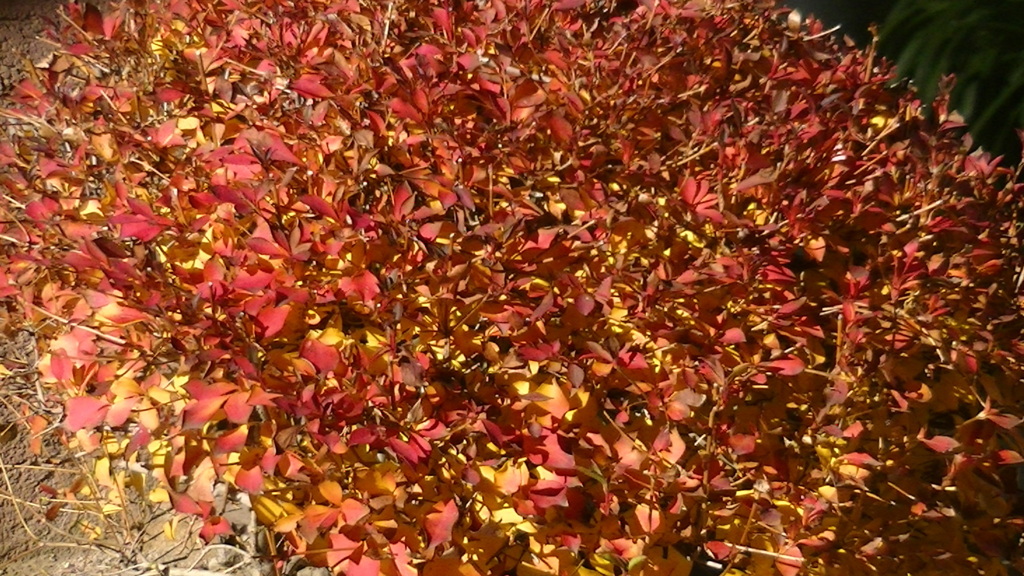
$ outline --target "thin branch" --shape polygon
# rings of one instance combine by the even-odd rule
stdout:
[[[123,346],[127,346],[129,342],[120,338],[106,334],[93,328],[76,323],[56,315],[42,308],[35,304],[28,305],[35,310],[52,319],[62,323],[68,326],[79,328],[111,343]]]

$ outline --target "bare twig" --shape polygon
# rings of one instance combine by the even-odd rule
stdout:
[[[79,328],[109,342],[122,346],[126,346],[128,342],[120,338],[106,334],[93,328],[76,323],[56,315],[35,304],[28,304],[33,309],[52,319],[62,323],[68,326]]]

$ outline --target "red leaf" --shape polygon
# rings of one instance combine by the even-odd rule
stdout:
[[[227,431],[218,437],[215,442],[213,453],[218,454],[223,454],[240,452],[246,443],[248,438],[248,429],[245,427],[240,427],[233,430]]]
[[[874,466],[880,466],[881,463],[870,455],[863,452],[854,452],[842,456],[841,459],[855,466],[862,467],[867,465]]]
[[[242,424],[248,422],[250,416],[253,409],[254,405],[249,402],[248,394],[240,391],[229,396],[223,407],[229,423]]]
[[[731,328],[726,330],[720,338],[721,343],[728,345],[746,342],[746,338],[744,332],[738,328]]]
[[[369,304],[373,302],[374,298],[380,294],[379,282],[375,275],[367,270],[363,271],[351,277],[342,278],[338,283],[339,288],[345,293],[355,293],[359,295],[362,302]]]
[[[229,522],[220,516],[210,516],[204,523],[200,531],[200,536],[204,541],[208,542],[217,536],[225,536],[234,534]]]
[[[453,529],[459,517],[458,509],[453,499],[443,503],[437,503],[433,508],[434,511],[426,515],[425,526],[428,536],[428,546],[432,548],[451,540]]]
[[[422,123],[423,119],[419,111],[412,105],[398,98],[391,99],[390,106],[391,110],[400,118],[407,120],[411,120],[418,123]]]
[[[171,491],[169,494],[174,510],[182,514],[191,515],[199,515],[203,514],[203,507],[196,503],[192,498],[187,495]]]
[[[531,80],[527,80],[516,87],[511,99],[515,107],[526,108],[537,106],[544,102],[547,98],[547,95],[539,85]]]
[[[236,474],[234,482],[237,487],[248,493],[253,494],[258,493],[262,491],[264,482],[263,473],[259,465],[255,465],[247,469],[241,467]]]
[[[736,455],[740,456],[752,453],[756,450],[756,437],[752,435],[740,434],[735,434],[729,437],[728,442],[730,446]]]
[[[268,338],[273,336],[279,332],[283,327],[290,311],[290,307],[286,305],[282,306],[275,306],[271,305],[261,310],[257,316],[257,323],[262,329],[261,337]]]
[[[102,13],[93,3],[85,2],[82,25],[82,29],[88,33],[101,36],[104,35],[104,25]]]
[[[441,8],[434,8],[431,12],[432,18],[445,34],[446,37],[450,38],[452,34],[452,28],[450,15],[447,9]]]
[[[433,222],[422,225],[419,229],[419,235],[426,240],[431,241],[435,240],[438,236],[442,228],[443,224],[442,222]]]
[[[581,294],[575,298],[575,307],[580,314],[587,316],[592,312],[595,306],[595,298],[589,294]]]
[[[1006,449],[1008,450],[1001,450],[997,452],[998,460],[999,464],[1008,465],[1019,464],[1024,463],[1024,458],[1018,452]]]
[[[317,340],[310,339],[303,342],[301,349],[301,356],[311,362],[320,373],[326,373],[335,369],[338,365],[340,361],[340,353],[335,347],[327,345]]]
[[[135,238],[143,242],[150,241],[159,235],[164,230],[164,226],[158,225],[150,218],[142,215],[126,214],[121,214],[111,218],[110,223],[116,225],[121,225],[119,239]]]
[[[157,128],[151,128],[147,131],[150,138],[157,147],[163,148],[175,146],[185,145],[185,141],[181,135],[177,127],[177,122],[174,118],[166,121]]]
[[[539,480],[530,488],[529,497],[535,506],[541,509],[553,507],[568,507],[567,488],[563,480]]]
[[[299,94],[308,98],[329,98],[334,95],[331,91],[322,85],[323,76],[316,74],[304,74],[292,82],[292,88]]]
[[[302,162],[284,142],[278,134],[268,131],[257,131],[254,129],[248,129],[239,134],[249,145],[255,155],[259,158],[275,161],[282,161],[302,166]]]
[[[586,0],[561,0],[554,5],[554,10],[559,11],[566,11],[576,9],[586,4]]]
[[[366,555],[362,555],[357,563],[350,559],[349,564],[344,573],[348,576],[378,576],[382,573],[380,560],[378,560]]]
[[[104,399],[88,396],[81,396],[69,399],[66,404],[66,416],[64,424],[69,431],[74,432],[83,429],[91,429],[97,427],[105,420],[110,404]]]
[[[1008,430],[1013,428],[1021,424],[1022,420],[1014,415],[1004,414],[997,411],[993,411],[987,415],[986,418],[994,423],[1001,428]]]
[[[625,369],[634,370],[644,370],[650,368],[642,352],[633,350],[629,350],[625,346],[620,352],[618,359],[619,365]]]
[[[361,543],[350,539],[344,535],[339,533],[330,533],[329,538],[331,547],[326,553],[326,558],[328,565],[335,566],[352,556],[362,547]]]
[[[765,364],[768,368],[776,371],[779,375],[786,376],[793,376],[798,375],[804,371],[805,365],[803,361],[793,355],[782,359],[772,361]]]
[[[338,215],[333,205],[321,197],[312,195],[303,195],[299,197],[300,201],[305,204],[318,215],[328,217],[337,220],[339,219]]]
[[[718,222],[722,221],[722,215],[718,210],[719,199],[716,193],[711,190],[710,184],[706,181],[699,182],[691,178],[687,178],[682,184],[680,190],[680,194],[684,203],[692,209],[699,217],[709,219],[714,222]]]
[[[561,116],[552,115],[547,118],[547,125],[555,142],[562,144],[568,143],[572,141],[574,133],[571,124]]]
[[[128,419],[131,416],[132,410],[139,402],[139,397],[129,397],[112,404],[106,415],[105,421],[109,425],[115,427],[122,426]]]
[[[795,545],[784,550],[781,556],[776,559],[775,565],[779,572],[784,576],[797,576],[803,566],[801,550]]]
[[[709,541],[704,546],[705,548],[711,556],[717,560],[724,560],[730,557],[734,553],[734,549],[726,543],[719,541]]]
[[[185,429],[198,429],[202,427],[213,420],[216,414],[221,408],[227,400],[227,396],[215,396],[210,398],[198,399],[194,399],[188,403],[183,412],[184,424]]]

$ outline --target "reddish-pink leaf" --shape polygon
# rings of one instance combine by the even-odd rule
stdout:
[[[185,141],[181,135],[177,127],[177,120],[173,119],[166,121],[156,128],[152,128],[147,131],[150,138],[157,147],[163,148],[184,145]]]
[[[434,21],[441,29],[444,33],[446,38],[451,38],[452,32],[451,18],[448,10],[443,8],[435,8],[431,10],[431,16]]]
[[[333,205],[321,197],[312,195],[303,195],[299,197],[300,201],[305,204],[318,215],[338,220],[339,217]]]
[[[719,339],[724,344],[729,345],[746,342],[746,337],[743,331],[738,328],[728,328]]]
[[[419,235],[426,240],[431,241],[435,240],[438,236],[443,225],[443,222],[432,222],[421,225],[419,229]]]
[[[254,237],[250,237],[246,242],[247,246],[254,252],[258,254],[280,258],[284,258],[289,256],[288,251],[274,241],[262,238]]]
[[[80,396],[69,399],[66,404],[66,416],[64,424],[69,431],[74,432],[83,429],[92,429],[98,426],[105,420],[110,404],[104,399],[88,396]]]
[[[619,364],[622,368],[633,370],[644,370],[650,368],[643,353],[639,351],[627,349],[629,347],[624,347],[620,352],[617,359]]]
[[[418,123],[422,123],[423,119],[420,112],[416,108],[416,107],[399,98],[393,98],[390,103],[390,107],[393,113],[401,119],[410,120]]]
[[[924,429],[919,433],[918,438],[925,446],[934,451],[940,453],[947,453],[955,449],[960,446],[959,442],[952,437],[941,435],[934,436],[931,438],[924,438]]]
[[[373,558],[367,555],[361,555],[357,563],[351,558],[347,567],[344,572],[348,576],[378,576],[382,574],[381,567],[381,561]]]
[[[285,143],[279,135],[270,131],[258,131],[254,129],[247,129],[239,134],[239,138],[243,138],[249,145],[255,157],[267,160],[287,162],[301,166],[303,163]]]
[[[224,454],[240,452],[246,443],[248,436],[248,430],[244,427],[240,427],[225,432],[216,439],[213,453],[218,454]]]
[[[803,566],[802,557],[802,553],[799,547],[791,546],[783,551],[781,556],[777,558],[775,564],[778,571],[784,576],[798,576]]]
[[[249,468],[240,468],[236,474],[234,482],[237,487],[248,493],[253,494],[258,493],[262,491],[264,482],[263,472],[258,464]]]
[[[331,533],[328,537],[331,545],[330,549],[326,552],[326,559],[329,566],[336,566],[355,554],[362,546],[361,542],[353,541],[343,534],[339,533]]]
[[[352,498],[348,498],[343,501],[340,507],[342,519],[346,525],[355,525],[369,514],[370,510],[368,506],[356,499]]]
[[[575,307],[580,314],[587,316],[592,312],[595,306],[595,300],[592,295],[584,293],[575,298]]]
[[[994,423],[1001,428],[1008,430],[1016,427],[1021,424],[1022,420],[1016,416],[1002,413],[997,411],[993,411],[987,415],[986,418]]]
[[[205,520],[200,532],[200,536],[204,541],[208,542],[212,540],[217,536],[226,536],[234,533],[228,521],[220,516],[211,516]]]
[[[115,427],[122,426],[128,419],[131,416],[132,410],[139,401],[139,397],[133,396],[121,400],[111,405],[106,415],[105,420],[108,425]]]
[[[459,517],[458,509],[454,500],[448,500],[447,502],[435,504],[431,513],[427,514],[424,522],[428,537],[428,545],[432,548],[451,540],[453,529]]]
[[[704,547],[711,556],[717,560],[727,560],[734,552],[734,548],[723,542],[719,541],[712,541],[705,543]]]
[[[841,457],[842,460],[856,466],[861,467],[869,465],[872,466],[879,466],[882,464],[869,454],[862,452],[847,453]]]
[[[572,10],[578,8],[582,6],[586,3],[586,0],[560,0],[554,4],[554,10],[559,11],[565,11]]]
[[[151,218],[142,215],[128,214],[115,215],[110,219],[110,223],[116,225],[120,225],[120,230],[119,239],[135,238],[143,242],[147,242],[157,237],[160,233],[164,231],[165,227],[154,222]]]
[[[306,339],[299,350],[302,357],[310,361],[320,373],[326,373],[335,369],[340,361],[340,353],[334,346],[330,346],[314,339]]]
[[[860,421],[856,421],[845,429],[844,429],[842,434],[844,438],[856,438],[864,431],[865,427]]]
[[[182,514],[191,515],[202,515],[204,511],[203,507],[186,494],[170,491],[169,494],[174,510]]]
[[[764,365],[775,371],[780,375],[785,376],[793,376],[801,374],[805,368],[804,362],[799,358],[792,356],[768,362]]]
[[[292,82],[292,88],[299,94],[308,98],[331,98],[334,94],[322,84],[323,76],[318,74],[304,74]]]
[[[734,453],[739,456],[750,454],[756,450],[756,436],[744,434],[734,434],[728,438],[728,442]]]
[[[271,305],[261,310],[256,319],[258,325],[262,330],[261,336],[265,338],[271,337],[278,333],[283,327],[290,311],[290,307],[286,305],[280,306],[275,306]]]
[[[416,466],[424,462],[430,454],[430,447],[420,435],[412,433],[408,442],[401,439],[393,437],[388,439],[388,445],[401,459],[412,466]]]
[[[155,94],[155,98],[158,103],[169,103],[181,99],[187,95],[185,92],[171,87],[163,87],[156,90]]]
[[[1005,449],[997,452],[997,455],[999,464],[1007,465],[1011,465],[1024,463],[1024,458],[1018,452],[1011,450]]]
[[[208,398],[191,400],[185,408],[183,412],[184,423],[183,424],[186,429],[198,429],[213,421],[216,414],[227,400],[227,396],[216,396]]]
[[[547,119],[546,123],[550,131],[553,138],[557,143],[564,144],[571,142],[573,138],[574,132],[571,124],[560,115],[550,115]]]
[[[517,85],[512,96],[511,101],[515,107],[526,108],[537,106],[544,102],[547,96],[543,89],[535,82],[531,80],[527,80]]]
[[[358,295],[362,302],[369,304],[380,294],[379,282],[376,276],[368,270],[364,270],[352,276],[343,278],[338,281],[338,287],[344,293],[354,293]]]
[[[568,507],[567,488],[564,480],[554,479],[551,480],[538,480],[534,485],[530,487],[529,497],[535,506],[541,509],[553,507]]]
[[[242,392],[238,392],[230,395],[225,403],[222,407],[229,422],[238,424],[247,423],[255,405],[249,402],[249,394]]]

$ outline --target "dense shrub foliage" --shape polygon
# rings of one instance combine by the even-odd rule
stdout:
[[[22,315],[48,339],[39,371],[45,389],[68,398],[65,426],[75,447],[98,454],[97,478],[115,497],[132,487],[204,518],[207,539],[231,533],[212,497],[216,481],[248,495],[282,555],[297,554],[345,574],[688,574],[690,553],[699,547],[752,573],[1001,574],[1004,560],[1018,560],[1024,508],[1020,495],[1022,335],[1020,194],[985,157],[965,156],[962,143],[922,119],[914,96],[887,89],[892,71],[863,53],[834,54],[824,38],[806,39],[776,23],[770,5],[597,1],[135,0],[103,17],[71,8],[70,46],[16,89],[3,113],[10,137],[0,145],[3,218],[0,288],[8,316]]]

